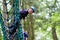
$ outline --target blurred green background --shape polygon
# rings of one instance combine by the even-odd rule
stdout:
[[[28,35],[29,35],[28,40],[60,40],[60,0],[20,0],[19,2],[20,10],[23,9],[27,9],[31,6],[32,6],[36,7],[37,11],[38,12],[31,14],[33,15],[28,15],[26,19],[24,21],[23,19],[21,23],[24,30],[27,31]],[[0,40],[3,40],[3,34],[1,29],[2,29],[0,25]],[[13,0],[11,0],[11,1],[10,5],[9,3],[7,7],[8,7],[8,10],[12,10],[11,7],[12,3],[13,4]],[[4,0],[0,0],[0,4],[1,10],[0,10],[1,12],[3,10],[3,6],[2,8],[3,4],[1,2]],[[7,3],[9,0],[6,0]],[[10,14],[9,14],[10,16],[12,15]]]

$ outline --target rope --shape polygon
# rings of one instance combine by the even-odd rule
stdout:
[[[13,7],[14,11],[11,17],[10,17],[6,19],[2,16],[3,19],[7,21],[8,21],[14,17],[14,21],[13,19],[14,23],[12,23],[13,25],[14,26],[10,25],[7,27],[5,24],[4,26],[7,36],[7,37],[9,40],[13,38],[14,40],[14,38],[20,40],[20,39],[23,40],[22,29],[23,28],[19,26],[22,26],[19,24],[20,20],[20,14],[18,12],[19,9],[18,0],[15,0],[15,1],[12,6],[11,9],[12,9]],[[6,3],[2,2],[0,2],[1,3],[5,4],[7,7],[7,3],[8,4],[12,1],[10,1]],[[16,30],[17,28],[19,30],[17,31],[12,34],[9,33],[13,32],[13,30]],[[5,12],[5,13],[9,14],[9,12]],[[17,34],[17,36],[19,37],[15,38]],[[11,35],[12,38],[10,38]],[[15,27],[16,29],[14,29]],[[17,9],[17,7],[18,7],[18,8]],[[11,26],[12,26],[12,27],[11,28]],[[9,27],[10,27],[10,28],[9,29]]]

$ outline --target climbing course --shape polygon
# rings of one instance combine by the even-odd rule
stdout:
[[[13,0],[12,8],[11,9],[13,8],[13,13],[11,17],[7,17],[7,19],[2,16],[2,12],[6,13],[7,16],[9,13],[7,7],[9,7],[7,6],[12,0],[9,0],[9,2],[7,3],[6,0],[2,0],[6,2],[0,2],[3,3],[5,6],[6,7],[6,10],[1,12],[0,10],[0,24],[1,24],[1,27],[3,32],[3,40],[25,40],[23,39],[22,27],[20,21],[21,19],[20,19],[20,13],[19,13],[19,0]],[[8,22],[9,20],[11,20],[11,18],[13,17],[13,22],[7,26],[5,25],[4,20]],[[5,19],[3,20],[3,19]],[[14,16],[14,17],[13,16]]]

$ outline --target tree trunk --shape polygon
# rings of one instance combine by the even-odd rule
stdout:
[[[32,34],[31,32],[32,37],[31,35],[31,40],[34,40],[34,20],[32,15],[30,15],[30,19],[31,25],[31,30]]]
[[[7,19],[7,11],[6,0],[3,0],[3,12],[2,16],[5,18],[2,19]],[[7,20],[4,20],[4,23],[7,27],[8,25],[8,24]]]
[[[55,22],[52,28],[52,32],[53,40],[58,40],[56,32],[56,30],[55,25],[56,27]]]
[[[29,19],[27,17],[27,25],[26,23],[27,27],[26,30],[27,30],[28,36],[28,40],[31,40],[30,36],[31,38],[30,32],[30,28]]]
[[[27,24],[28,26],[27,30],[28,32],[28,36],[29,34],[28,40],[34,40],[34,27],[33,16],[31,15],[29,15],[27,22],[28,22]]]

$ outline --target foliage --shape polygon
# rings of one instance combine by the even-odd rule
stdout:
[[[31,29],[32,27],[29,26],[34,25],[33,27],[34,27],[33,31],[34,29],[35,39],[36,40],[53,40],[52,33],[52,27],[55,27],[56,28],[56,33],[59,40],[60,40],[60,0],[20,0],[21,4],[20,2],[20,8],[23,9],[27,9],[31,6],[32,6],[36,7],[37,11],[38,12],[33,14],[33,19],[32,17],[33,21],[34,24],[31,24],[31,19],[29,15],[28,15],[26,20],[25,21],[25,25],[24,23],[25,27],[23,27],[27,29],[25,30],[28,30],[30,32],[32,31],[28,29]],[[12,8],[11,12],[13,10]],[[11,16],[11,14],[8,15]],[[57,26],[55,26],[55,25],[56,25]],[[30,34],[30,36],[31,36],[31,35]]]

